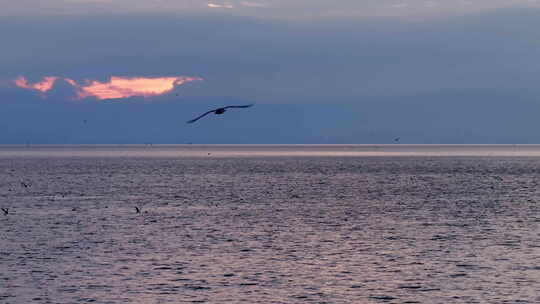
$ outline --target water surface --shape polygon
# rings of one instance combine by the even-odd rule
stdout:
[[[74,146],[0,147],[0,206],[10,208],[9,216],[0,216],[0,303],[403,303],[540,303],[540,222],[539,193],[540,161],[537,146],[229,146]],[[135,205],[143,209],[141,215],[135,212]]]

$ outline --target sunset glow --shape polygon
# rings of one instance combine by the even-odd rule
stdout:
[[[42,81],[33,84],[29,84],[27,79],[23,76],[19,76],[14,82],[16,86],[26,89],[35,90],[44,93],[52,89],[58,77],[44,77]]]
[[[195,81],[201,81],[203,78],[182,76],[170,77],[157,77],[153,78],[145,77],[125,77],[113,76],[106,82],[102,82],[95,80],[84,80],[82,85],[70,78],[63,78],[63,80],[75,88],[77,92],[77,99],[92,97],[96,98],[100,100],[126,98],[136,96],[150,97],[170,93],[178,86]],[[44,77],[42,81],[34,84],[28,84],[27,79],[21,76],[14,81],[15,85],[21,88],[37,90],[44,93],[52,89],[58,77]]]

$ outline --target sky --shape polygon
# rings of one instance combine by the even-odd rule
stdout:
[[[0,36],[3,42],[0,63],[0,144],[307,144],[387,144],[399,137],[402,144],[540,144],[540,121],[537,117],[540,112],[540,0],[448,0],[442,1],[404,0],[326,1],[322,0],[210,1],[188,0],[30,0],[10,1],[0,0]],[[217,106],[254,103],[253,108],[233,109],[220,116],[210,114],[192,125],[185,122]]]

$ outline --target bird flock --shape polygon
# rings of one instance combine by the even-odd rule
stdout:
[[[213,113],[217,115],[220,115],[224,113],[229,109],[236,108],[248,108],[252,106],[253,106],[253,104],[249,104],[247,105],[234,105],[217,108],[206,112],[199,116],[193,119],[188,121],[187,123],[193,123],[207,115],[211,113]],[[21,187],[25,188],[29,188],[30,186],[31,185],[23,181],[20,182]],[[4,214],[6,217],[9,213],[9,208],[0,208],[0,209]],[[140,214],[142,209],[137,206],[135,206],[135,213]],[[82,121],[86,124],[87,120]],[[72,209],[75,210],[75,208]]]
[[[9,208],[0,208],[1,211],[3,212],[4,216],[8,216],[9,214]],[[30,186],[31,185],[25,182],[20,182],[21,187],[25,188],[29,188]],[[136,206],[134,206],[135,210],[137,214],[140,214],[142,210],[141,209],[140,207]],[[73,207],[75,208],[72,208],[72,211],[77,211],[77,208]],[[62,196],[64,196],[63,194]],[[146,214],[146,211],[145,212]]]
[[[216,115],[221,115],[225,113],[228,109],[232,109],[236,108],[238,109],[249,108],[253,106],[255,104],[249,104],[247,105],[234,105],[226,106],[210,110],[202,114],[195,118],[188,121],[186,122],[189,124],[193,123],[204,117],[209,114],[213,113]],[[3,212],[6,217],[9,213],[9,208],[0,208]],[[26,188],[30,187],[30,185],[23,181],[19,183],[22,187]],[[135,210],[137,214],[141,214],[141,210],[139,207],[135,206]],[[399,142],[400,138],[398,137],[394,139],[395,142]],[[87,122],[87,120],[84,120],[85,125]],[[207,154],[210,155],[210,153]]]

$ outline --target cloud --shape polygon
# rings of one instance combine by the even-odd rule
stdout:
[[[220,9],[231,9],[235,8],[239,9],[244,8],[264,8],[268,6],[266,3],[250,1],[239,1],[241,2],[236,1],[232,2],[227,1],[220,3],[212,2],[208,2],[207,7],[213,9],[213,8]]]
[[[7,135],[0,137],[1,143],[134,143],[141,142],[182,143],[186,142],[207,143],[384,143],[398,136],[404,141],[421,143],[538,142],[538,122],[533,115],[540,109],[538,81],[540,74],[538,31],[540,24],[540,10],[503,10],[460,17],[412,22],[398,19],[345,21],[323,20],[306,20],[301,23],[265,22],[242,17],[227,17],[125,16],[83,18],[25,19],[0,19],[0,34],[3,38],[0,79],[10,79],[10,84],[20,74],[27,78],[26,87],[42,81],[44,75],[70,77],[78,87],[92,87],[92,80],[102,84],[116,84],[109,75],[138,76],[201,76],[209,81],[196,82],[196,91],[185,85],[170,92],[182,91],[183,101],[165,95],[148,98],[159,102],[145,102],[136,98],[127,102],[37,102],[41,91],[0,87],[0,125]],[[239,111],[191,128],[181,123],[208,109],[238,102],[256,103],[254,115]],[[47,95],[53,100],[78,95],[78,88],[59,78]],[[337,139],[321,141],[319,134]],[[81,123],[87,118],[92,127]],[[55,44],[50,44],[50,37],[55,37]],[[72,127],[78,121],[81,129]]]
[[[258,8],[267,7],[267,4],[259,2],[246,1],[242,1],[241,3],[240,1],[240,5],[246,7]]]
[[[98,99],[114,99],[125,98],[135,96],[142,96],[147,97],[165,94],[171,92],[175,87],[189,82],[202,80],[201,78],[195,77],[186,77],[182,76],[174,77],[165,77],[153,78],[135,77],[131,78],[112,76],[108,82],[101,82],[94,80],[88,80],[85,85],[80,85],[72,79],[66,79],[66,81],[77,89],[77,98],[94,97]]]
[[[439,3],[435,1],[425,1],[424,4],[425,7],[428,8],[434,8],[440,5],[439,4]]]
[[[113,76],[106,82],[102,82],[95,80],[85,80],[84,84],[80,84],[76,81],[70,78],[61,78],[63,80],[76,89],[77,94],[76,99],[81,99],[91,97],[101,100],[126,98],[136,96],[150,97],[169,93],[177,87],[190,82],[203,80],[202,78],[196,77],[177,76],[173,77],[127,77]],[[13,82],[16,86],[24,89],[35,90],[45,93],[53,88],[56,81],[60,78],[53,76],[44,77],[42,81],[30,85],[25,77],[20,76]]]
[[[376,17],[393,17],[397,16],[410,17],[436,16],[478,12],[484,12],[511,7],[539,7],[539,1],[535,0],[457,0],[449,1],[427,0],[342,0],[338,2],[326,0],[193,0],[186,1],[170,0],[62,0],[19,0],[15,1],[5,0],[0,0],[0,16],[85,16],[120,14],[124,15],[157,14],[162,13],[169,14],[200,15],[212,10],[225,14],[241,15],[258,18],[284,19],[329,18],[341,19],[345,17],[357,18]],[[407,7],[396,9],[395,4],[399,6],[400,2],[406,3]],[[267,9],[252,9],[263,7]]]
[[[210,8],[220,8],[231,9],[235,7],[231,4],[226,2],[222,4],[210,3],[210,2],[206,5]]]
[[[401,2],[403,3],[397,3],[390,6],[393,8],[404,8],[408,7],[408,4],[406,3]]]
[[[33,84],[28,83],[27,79],[23,76],[19,76],[18,78],[14,80],[14,84],[19,87],[22,88],[26,89],[40,91],[38,92],[44,93],[52,89],[54,85],[58,78],[58,77],[51,76],[45,77],[39,82],[37,82]]]

